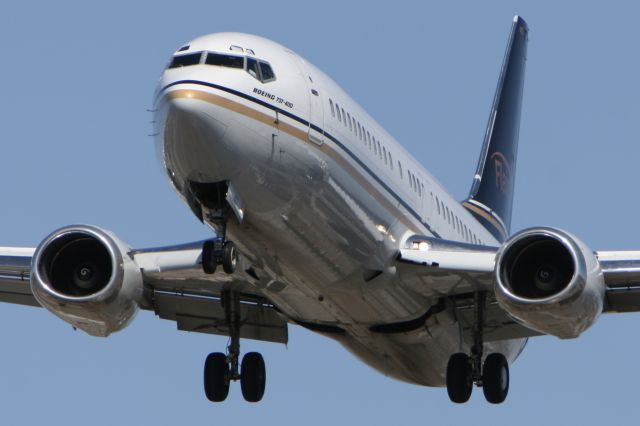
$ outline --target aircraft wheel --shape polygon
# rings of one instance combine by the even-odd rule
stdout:
[[[232,274],[235,270],[237,265],[238,257],[237,251],[233,242],[227,241],[224,245],[222,255],[222,260],[223,270],[228,274]]]
[[[447,365],[446,378],[447,391],[451,401],[457,403],[464,403],[468,401],[471,395],[473,383],[472,378],[472,369],[468,354],[464,353],[456,353],[451,356]]]
[[[488,355],[484,362],[482,379],[483,383],[483,390],[486,400],[491,403],[496,404],[502,403],[506,399],[509,388],[509,369],[508,362],[502,353],[493,353]]]
[[[217,262],[215,254],[215,243],[209,240],[204,242],[202,252],[202,265],[203,271],[207,274],[214,274],[216,270],[217,266]]]
[[[266,373],[264,360],[261,354],[256,352],[248,352],[243,358],[241,366],[241,388],[244,399],[249,402],[257,402],[262,399],[264,394],[266,381]]]
[[[205,361],[204,374],[204,387],[205,393],[208,399],[213,402],[221,402],[226,399],[229,391],[228,369],[226,355],[223,353],[218,352],[209,354]]]

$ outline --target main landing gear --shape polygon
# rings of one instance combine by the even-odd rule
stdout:
[[[466,403],[471,396],[473,384],[482,387],[484,395],[487,401],[494,404],[502,403],[506,399],[509,388],[509,370],[508,361],[502,353],[492,353],[488,355],[482,364],[483,352],[483,334],[484,310],[486,299],[486,293],[477,293],[475,297],[475,316],[473,333],[474,341],[470,355],[463,353],[456,353],[451,356],[447,365],[446,378],[447,391],[450,399],[456,403]]]
[[[236,294],[230,291],[225,291],[222,296],[222,300],[225,310],[226,321],[229,328],[230,342],[227,348],[227,354],[219,352],[209,354],[205,361],[204,372],[204,388],[207,398],[213,402],[220,402],[225,400],[228,394],[231,381],[240,381],[242,393],[245,400],[249,402],[258,402],[263,398],[266,381],[266,373],[264,360],[261,354],[256,352],[250,352],[245,354],[240,364],[240,302]]]

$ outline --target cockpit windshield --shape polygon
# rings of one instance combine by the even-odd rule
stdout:
[[[241,69],[244,68],[244,57],[240,56],[231,55],[208,52],[206,57],[205,64],[210,65],[227,67],[232,68],[237,68]]]
[[[270,64],[264,61],[252,57],[210,52],[199,52],[195,53],[178,55],[174,56],[168,67],[170,69],[202,64],[230,68],[243,69],[250,75],[263,83],[267,83],[275,80],[276,76]],[[204,62],[201,61],[203,54],[205,55]]]
[[[171,62],[168,67],[169,69],[182,67],[187,66],[195,65],[200,63],[201,55],[202,57],[202,52],[196,52],[198,53],[187,54],[174,56]]]

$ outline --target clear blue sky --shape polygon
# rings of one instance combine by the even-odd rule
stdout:
[[[513,223],[514,230],[536,225],[559,226],[576,234],[594,249],[640,249],[637,160],[640,156],[640,60],[636,2],[610,2],[596,8],[595,2],[420,2],[359,3],[329,1],[317,2],[108,1],[96,2],[41,1],[4,3],[0,17],[1,77],[0,116],[0,164],[1,200],[0,245],[34,246],[51,230],[70,223],[92,223],[114,231],[134,247],[153,246],[205,238],[209,234],[172,192],[158,166],[150,137],[149,109],[155,84],[171,52],[190,38],[217,31],[244,31],[266,36],[294,49],[331,75],[444,183],[460,200],[468,193],[513,14],[521,14],[531,27]],[[489,406],[477,388],[467,406],[451,405],[444,389],[429,389],[396,382],[370,370],[335,343],[292,326],[289,347],[245,341],[242,348],[262,351],[268,366],[267,394],[260,405],[245,404],[236,385],[224,405],[207,403],[200,384],[205,354],[225,348],[226,338],[176,332],[175,325],[143,311],[130,328],[105,340],[85,336],[43,310],[0,304],[0,421],[4,424],[112,425],[116,424],[193,425],[267,423],[316,425],[349,424],[504,424],[533,425],[564,422],[588,424],[637,420],[637,395],[640,367],[636,361],[640,345],[640,315],[606,316],[578,340],[566,341],[546,337],[532,340],[512,370],[511,392],[505,405]]]

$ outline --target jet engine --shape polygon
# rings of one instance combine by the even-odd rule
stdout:
[[[91,335],[105,337],[124,328],[134,316],[142,299],[143,287],[142,274],[133,260],[128,254],[129,248],[113,234],[100,228],[84,225],[63,227],[49,235],[37,248],[32,259],[31,274],[31,289],[38,302],[58,317]]]
[[[531,329],[562,338],[575,338],[594,323],[603,309],[605,286],[603,274],[599,263],[594,253],[582,242],[565,231],[549,228],[531,228],[515,234],[501,247],[496,256],[496,277],[495,292],[498,302],[514,319]]]

